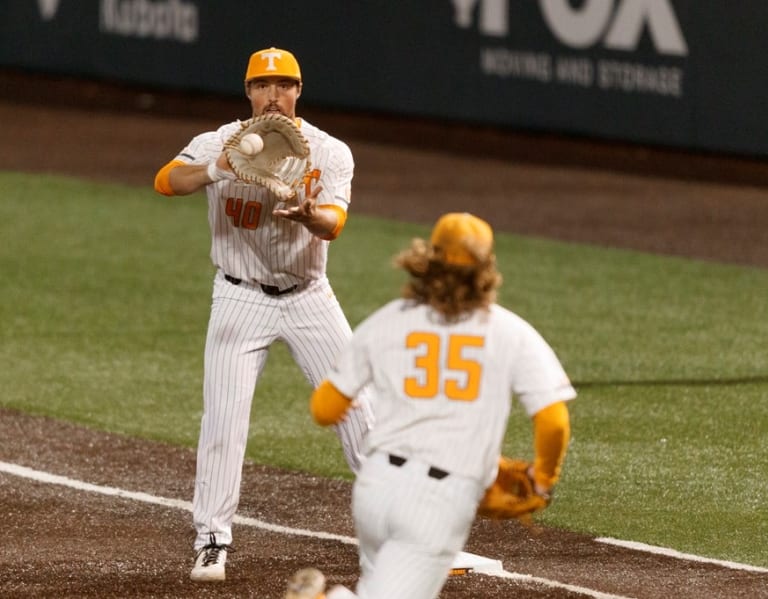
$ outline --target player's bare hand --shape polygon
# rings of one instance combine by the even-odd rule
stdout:
[[[318,185],[306,197],[295,206],[284,209],[277,209],[273,210],[273,215],[291,220],[299,223],[314,235],[323,239],[332,239],[328,235],[332,235],[338,224],[338,214],[333,210],[326,209],[321,205],[320,209],[317,208],[317,198],[322,190],[322,186]]]
[[[315,221],[317,212],[316,207],[317,197],[322,190],[322,186],[318,185],[306,196],[304,200],[296,205],[286,209],[275,209],[273,212],[274,215],[279,216],[298,222],[305,224],[309,224]]]

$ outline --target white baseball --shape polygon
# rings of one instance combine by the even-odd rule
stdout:
[[[262,137],[255,133],[249,133],[244,136],[241,141],[239,147],[242,152],[247,155],[253,155],[263,151],[264,143]]]

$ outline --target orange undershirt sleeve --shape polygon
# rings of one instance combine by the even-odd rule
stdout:
[[[154,180],[154,189],[162,195],[171,196],[176,195],[170,184],[169,176],[172,169],[178,166],[184,165],[185,163],[179,160],[172,160],[162,167],[157,173]]]
[[[341,421],[351,405],[351,399],[343,394],[328,380],[323,380],[320,384],[314,391],[310,399],[310,411],[314,420],[320,425],[325,426],[336,424]]]
[[[546,489],[550,489],[558,480],[570,437],[570,419],[566,402],[561,401],[544,408],[533,416],[535,457],[534,464],[534,478],[536,483]]]
[[[334,229],[327,235],[321,238],[325,240],[333,240],[337,238],[341,232],[345,224],[347,217],[347,212],[337,205],[329,204],[318,206],[319,209],[330,210],[337,214],[337,223]]]

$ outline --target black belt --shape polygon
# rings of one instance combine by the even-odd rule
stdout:
[[[427,473],[429,477],[434,478],[440,480],[448,476],[450,474],[444,470],[433,467],[430,467]],[[406,463],[407,459],[393,454],[389,454],[388,456],[390,464],[395,466],[400,467]]]
[[[281,290],[276,286],[261,284],[259,284],[263,292],[271,296],[279,296],[293,292],[298,288],[298,285],[294,285],[288,288]],[[242,284],[242,279],[236,278],[225,274],[224,277],[228,282],[236,286]]]

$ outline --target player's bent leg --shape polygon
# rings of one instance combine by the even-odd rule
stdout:
[[[394,466],[387,454],[378,452],[366,459],[353,487],[353,509],[360,547],[361,577],[356,591],[359,598],[373,599],[397,597],[401,599],[437,597],[447,578],[456,554],[463,548],[474,520],[478,498],[483,491],[479,481],[453,474],[438,479],[429,476],[429,465],[412,459]],[[382,521],[383,512],[388,516]]]
[[[357,596],[362,599],[391,599],[395,596],[399,599],[433,599],[438,597],[447,578],[453,559],[453,555],[444,553],[437,555],[419,552],[408,543],[389,541],[378,552],[375,568],[371,573],[360,578],[356,591]]]
[[[314,282],[298,296],[286,302],[280,334],[308,381],[315,387],[327,376],[338,353],[352,335],[351,328],[328,281],[324,279]],[[374,419],[367,391],[355,399],[358,407],[350,411],[344,423],[334,427],[342,445],[345,458],[351,470],[356,473],[362,460],[362,438],[371,427]]]

